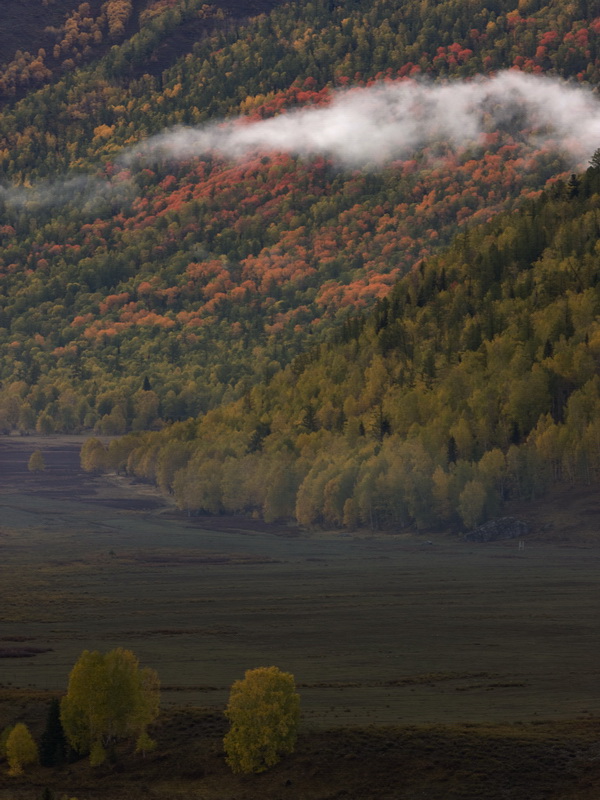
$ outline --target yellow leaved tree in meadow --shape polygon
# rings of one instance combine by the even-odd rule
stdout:
[[[282,755],[292,753],[296,743],[300,709],[300,698],[295,689],[295,682],[292,674],[283,672],[274,666],[248,670],[243,680],[236,681],[232,687],[226,714],[232,725],[224,740],[227,762],[235,772],[259,773],[278,763]]]
[[[71,671],[67,693],[61,704],[61,720],[65,734],[71,746],[79,753],[89,753],[91,764],[95,766],[104,762],[108,751],[113,748],[117,741],[135,737],[137,752],[151,750],[154,744],[147,734],[147,728],[159,714],[159,683],[157,673],[152,668],[140,668],[138,659],[131,651],[118,648],[107,653],[84,651]]]
[[[5,751],[9,766],[9,775],[14,776],[22,775],[24,771],[23,767],[29,764],[36,763],[38,759],[38,751],[37,746],[29,730],[25,724],[21,723],[17,723],[10,732],[6,741],[5,747]]]

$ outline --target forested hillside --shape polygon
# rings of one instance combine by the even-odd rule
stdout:
[[[305,525],[392,527],[458,524],[471,527],[499,511],[506,498],[534,498],[558,483],[597,481],[600,471],[600,265],[598,239],[600,228],[600,150],[585,175],[554,187],[518,210],[458,236],[448,250],[402,278],[371,314],[349,319],[333,344],[319,346],[298,357],[269,382],[256,387],[236,403],[213,410],[198,420],[176,424],[159,433],[132,434],[104,449],[96,439],[88,441],[81,456],[85,469],[113,468],[156,481],[163,490],[174,492],[179,507],[192,512],[256,512],[268,520],[292,516]]]
[[[339,5],[328,2],[290,4],[243,23],[233,21],[243,10],[185,0],[136,9],[131,25],[100,59],[64,67],[48,84],[6,107],[0,118],[0,164],[7,181],[1,195],[3,216],[0,231],[0,426],[1,430],[121,433],[185,419],[237,398],[276,375],[304,351],[337,335],[348,318],[386,296],[395,282],[448,244],[457,230],[519,204],[572,167],[559,151],[542,145],[515,123],[490,132],[477,148],[451,149],[435,143],[377,169],[341,167],[322,157],[309,158],[274,152],[235,162],[215,153],[182,160],[134,161],[125,166],[120,157],[124,150],[172,125],[197,125],[242,114],[249,123],[301,107],[328,106],[336,89],[418,76],[463,78],[507,67],[568,77],[579,83],[597,81],[600,10],[592,3],[488,3],[453,0],[429,6],[412,0],[399,6],[387,0]]]
[[[213,6],[194,0],[91,0],[80,3],[73,0],[3,0],[3,24],[0,30],[0,103],[9,103],[101,57],[116,44],[133,37],[137,42],[143,41],[146,60],[142,72],[159,73],[216,27],[223,27],[225,19],[238,20],[268,10],[276,4],[271,0],[221,0]]]

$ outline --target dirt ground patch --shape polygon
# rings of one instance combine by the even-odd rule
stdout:
[[[151,733],[159,743],[155,752],[143,758],[121,747],[116,764],[91,769],[85,760],[51,770],[38,767],[29,770],[23,778],[9,778],[0,765],[0,797],[4,800],[38,800],[47,787],[55,797],[76,797],[80,800],[127,800],[141,797],[174,800],[281,800],[286,797],[301,800],[423,800],[596,800],[600,786],[598,759],[597,727],[589,723],[548,723],[514,726],[391,726],[363,728],[347,727],[301,733],[295,753],[266,773],[255,776],[234,776],[226,765],[221,741],[228,725],[220,712],[202,709],[173,709],[164,711]],[[48,701],[43,695],[0,693],[0,709],[13,705],[38,736]]]

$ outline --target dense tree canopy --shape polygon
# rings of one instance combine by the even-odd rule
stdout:
[[[239,26],[224,23],[224,12],[192,0],[148,5],[122,42],[117,30],[127,14],[128,3],[116,1],[75,10],[68,26],[70,46],[102,29],[106,42],[116,32],[116,41],[101,59],[68,67],[65,75],[24,97],[0,114],[0,165],[5,176],[24,193],[0,195],[3,223],[0,229],[0,425],[2,431],[74,432],[91,429],[106,435],[159,427],[166,421],[183,420],[245,395],[249,387],[269,379],[314,343],[326,341],[358,307],[368,307],[388,294],[395,281],[449,242],[459,226],[486,219],[536,193],[566,167],[561,156],[537,147],[515,126],[493,132],[479,150],[460,153],[427,148],[380,171],[340,170],[323,158],[303,159],[274,153],[239,165],[215,156],[179,163],[133,164],[126,169],[117,160],[122,149],[174,124],[194,124],[241,114],[254,121],[295,107],[328,104],[334,88],[426,74],[434,79],[488,73],[503,67],[561,75],[579,81],[596,81],[598,22],[595,9],[583,4],[512,4],[453,0],[425,7],[415,0],[398,5],[386,0],[332,6],[326,1],[284,6]],[[49,190],[35,181],[68,175],[91,174],[92,181],[60,183]],[[184,37],[198,23],[211,35]]]
[[[251,390],[240,400],[160,432],[130,435],[99,455],[108,468],[123,468],[174,493],[179,507],[190,512],[259,512],[268,520],[291,517],[306,525],[392,527],[456,524],[472,527],[498,511],[505,498],[538,496],[556,482],[595,481],[599,474],[600,377],[598,222],[600,203],[600,170],[591,167],[577,182],[576,194],[571,185],[558,184],[516,213],[504,215],[455,239],[450,249],[402,278],[371,314],[350,318],[334,342],[308,350],[266,383]]]

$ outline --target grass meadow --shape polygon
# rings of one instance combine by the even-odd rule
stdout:
[[[164,725],[172,727],[172,743],[194,724],[212,729],[216,757],[223,726],[222,713],[231,683],[250,668],[273,664],[294,674],[302,699],[302,736],[314,743],[319,737],[341,743],[368,730],[376,740],[394,727],[393,739],[452,727],[458,737],[486,736],[554,738],[571,725],[586,740],[600,714],[600,641],[598,636],[600,547],[594,536],[598,495],[579,496],[580,535],[563,536],[564,502],[540,507],[523,551],[513,542],[470,544],[456,536],[440,535],[305,532],[285,525],[266,526],[252,520],[187,518],[147,487],[121,479],[88,476],[79,470],[77,438],[7,438],[0,441],[0,729],[13,721],[20,706],[40,726],[35,700],[65,690],[69,671],[82,650],[125,647],[158,671],[163,687]],[[26,469],[30,454],[38,446],[44,454],[45,472],[32,474]],[[213,797],[203,772],[204,795],[167,790],[174,797]],[[371,795],[355,787],[347,797],[387,797],[382,788]],[[230,797],[260,797],[241,783]],[[315,788],[313,794],[287,793],[291,797],[337,797]],[[33,794],[4,794],[1,779],[0,798],[38,797]],[[341,758],[351,763],[353,749],[345,745]]]

